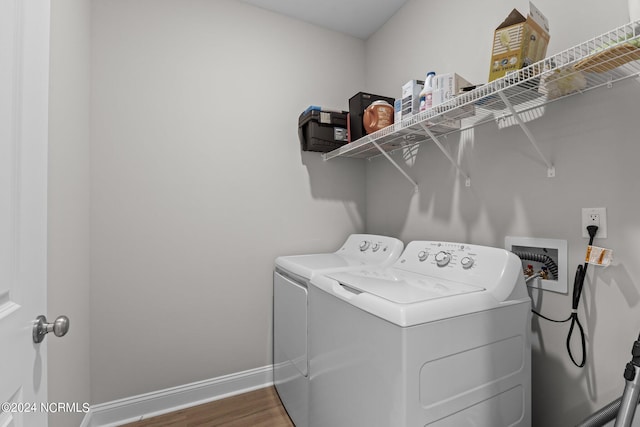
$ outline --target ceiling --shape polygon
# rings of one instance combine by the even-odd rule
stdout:
[[[239,0],[243,2],[332,30],[347,34],[365,40],[377,30],[407,2],[407,0],[385,0],[381,1],[361,0]]]

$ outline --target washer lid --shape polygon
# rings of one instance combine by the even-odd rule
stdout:
[[[390,268],[388,269],[364,269],[356,271],[331,273],[326,276],[335,280],[342,285],[358,292],[371,294],[394,303],[403,304],[409,304],[483,291],[486,289],[481,287],[418,274]]]

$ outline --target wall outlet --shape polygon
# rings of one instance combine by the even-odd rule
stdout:
[[[594,238],[607,238],[607,232],[606,208],[602,207],[603,208],[582,208],[582,219],[581,223],[582,229],[582,238],[590,238],[586,227],[590,225],[594,225],[598,226],[598,230]]]

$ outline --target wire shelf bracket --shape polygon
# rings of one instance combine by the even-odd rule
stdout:
[[[465,186],[470,188],[471,184],[471,179],[468,174],[463,171],[460,166],[455,160],[433,132],[422,122],[419,123],[423,130],[431,139],[448,159],[452,165],[456,168],[457,172],[465,178]]]
[[[405,170],[396,163],[386,151],[382,149],[378,143],[371,137],[367,136],[368,141],[372,143],[389,162],[412,184],[414,188],[414,192],[418,192],[419,188],[417,183],[408,175]]]
[[[555,168],[542,152],[535,138],[520,116],[518,112],[514,107],[507,97],[503,92],[497,92],[502,101],[511,113],[514,118],[527,137],[538,154],[545,164],[547,168],[547,177],[551,178],[555,176]]]

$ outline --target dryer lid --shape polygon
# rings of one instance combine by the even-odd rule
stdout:
[[[342,285],[358,292],[371,294],[397,304],[410,304],[484,291],[486,288],[418,274],[393,268],[388,269],[364,269],[356,271],[331,273],[326,275]]]
[[[312,275],[317,272],[344,269],[367,265],[365,261],[346,256],[330,253],[325,254],[319,254],[284,256],[276,258],[275,262],[276,266],[307,279],[311,279]]]

